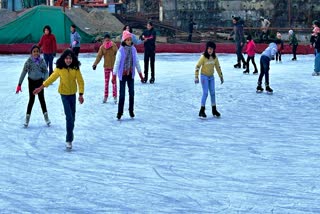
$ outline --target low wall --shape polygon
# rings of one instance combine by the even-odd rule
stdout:
[[[199,53],[204,52],[205,48],[205,43],[183,43],[176,44],[160,43],[156,45],[156,52],[159,53]],[[0,44],[0,54],[25,54],[30,53],[30,49],[33,44]],[[235,53],[235,44],[231,43],[217,43],[216,53]],[[98,51],[100,44],[98,43],[94,43],[90,44],[81,44],[80,53],[94,53]],[[299,45],[297,51],[298,54],[314,54],[314,49],[309,47],[309,45]],[[256,52],[261,53],[267,46],[267,44],[256,44]],[[64,50],[70,46],[67,44],[58,44],[58,53],[60,53]],[[290,45],[284,45],[283,54],[292,53]],[[144,49],[143,45],[137,45],[136,47],[138,52],[143,54]]]

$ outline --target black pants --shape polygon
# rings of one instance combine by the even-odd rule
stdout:
[[[282,55],[280,51],[279,50],[276,54],[276,61],[281,61],[281,55]]]
[[[250,60],[251,60],[255,70],[256,72],[258,70],[255,62],[254,56],[247,56],[247,60],[246,65],[247,63],[246,67],[247,66],[246,70],[249,71],[249,64]]]
[[[296,54],[298,45],[292,45],[292,47],[293,59],[296,59]]]
[[[78,56],[80,52],[80,47],[73,47],[72,49],[75,55],[78,57]]]
[[[150,60],[151,74],[151,78],[155,79],[155,51],[145,51],[144,54],[144,69],[145,79],[148,79],[148,74],[149,62],[149,58]]]
[[[133,112],[134,108],[134,79],[132,78],[132,74],[128,75],[126,75],[122,76],[122,80],[120,80],[119,85],[120,85],[119,92],[118,114],[123,114],[124,105],[125,99],[125,95],[126,83],[127,83],[129,95],[129,111]]]
[[[28,78],[29,96],[29,100],[27,110],[27,114],[31,114],[33,106],[35,100],[35,96],[33,93],[34,90],[42,85],[43,81],[43,79],[35,80],[31,80],[33,79]],[[44,96],[44,90],[40,90],[42,91],[38,93],[38,98],[40,102],[41,108],[43,113],[47,112],[46,104]]]

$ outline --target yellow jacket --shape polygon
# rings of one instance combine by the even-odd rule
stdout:
[[[58,92],[63,95],[71,95],[76,94],[77,90],[77,85],[79,88],[79,94],[83,94],[84,92],[84,81],[80,70],[68,68],[58,69],[60,68],[55,68],[53,73],[51,74],[47,80],[43,82],[43,86],[47,87],[51,84],[59,77],[60,77],[60,81],[59,85]]]
[[[204,75],[209,76],[213,76],[214,72],[214,70],[215,68],[220,78],[223,76],[222,73],[219,62],[217,56],[214,60],[211,56],[208,60],[204,55],[201,55],[201,56],[196,66],[195,71],[195,76],[197,79],[199,75],[199,71],[201,67],[201,74]]]

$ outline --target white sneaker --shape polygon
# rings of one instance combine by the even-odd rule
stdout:
[[[48,117],[48,113],[46,111],[44,114],[44,118],[47,125],[49,126],[51,123],[51,122]]]
[[[107,103],[107,101],[108,97],[104,97],[103,102],[103,103]]]
[[[66,149],[72,149],[72,142],[66,142]]]
[[[26,116],[24,126],[27,127],[28,127],[28,126],[30,119],[30,114],[26,114]]]
[[[114,99],[114,104],[117,104],[117,97],[113,97]]]
[[[312,76],[320,76],[320,72],[314,72],[313,71]]]

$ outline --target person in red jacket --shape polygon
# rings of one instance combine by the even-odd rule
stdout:
[[[247,42],[246,51],[247,55],[246,70],[242,72],[245,74],[249,74],[249,64],[250,60],[251,60],[255,70],[254,70],[253,74],[258,74],[258,70],[254,59],[255,55],[255,48],[256,46],[253,40],[252,41],[252,37],[253,36],[249,35],[247,37]]]
[[[55,36],[52,34],[51,27],[48,25],[46,25],[43,29],[43,33],[44,33],[39,42],[38,45],[42,50],[44,59],[47,65],[49,72],[49,76],[52,74],[53,70],[53,60],[56,55],[57,49],[57,45]]]

